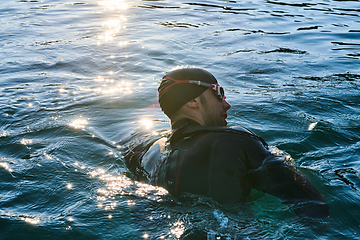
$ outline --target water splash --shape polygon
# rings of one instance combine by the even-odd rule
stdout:
[[[229,220],[225,215],[224,213],[219,211],[220,210],[215,209],[213,213],[220,226],[220,228],[227,228]]]

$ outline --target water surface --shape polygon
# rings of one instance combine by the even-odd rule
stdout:
[[[169,0],[149,1],[136,1],[5,0],[0,3],[0,239],[176,239],[185,231],[194,227],[206,230],[210,236],[219,236],[236,239],[358,239],[360,233],[359,181],[360,126],[359,94],[360,82],[360,34],[359,1],[264,1],[214,1],[181,2]],[[205,68],[215,75],[226,91],[228,100],[232,105],[229,115],[229,125],[242,125],[257,133],[269,143],[291,154],[298,166],[325,196],[331,208],[329,218],[322,223],[299,219],[277,199],[254,191],[246,205],[223,206],[199,196],[187,196],[179,200],[174,199],[164,190],[134,181],[123,160],[119,142],[143,131],[154,134],[169,128],[169,121],[157,105],[157,87],[164,72],[178,65],[193,65]]]

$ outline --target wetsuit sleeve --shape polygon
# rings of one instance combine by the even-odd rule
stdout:
[[[316,217],[327,217],[328,215],[329,208],[324,198],[324,196],[319,193],[311,183],[307,177],[300,172],[293,166],[285,162],[284,157],[272,155],[265,147],[258,143],[257,146],[257,154],[253,157],[249,152],[248,156],[262,159],[261,161],[261,165],[251,167],[251,168],[247,173],[247,180],[252,187],[258,190],[268,193],[281,199],[286,204],[292,204],[292,210],[299,216]]]
[[[323,196],[319,193],[306,177],[299,172],[291,165],[285,163],[283,158],[272,154],[269,151],[260,141],[254,138],[236,138],[226,137],[214,142],[212,149],[212,159],[210,163],[209,174],[209,195],[218,202],[226,202],[228,198],[237,201],[247,197],[252,187],[256,189],[280,198],[286,204],[292,204],[293,211],[299,216],[320,217],[324,217],[328,216],[328,206],[325,201]]]

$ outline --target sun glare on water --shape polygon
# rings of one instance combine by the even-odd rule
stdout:
[[[308,128],[309,131],[312,131],[315,127],[317,124],[317,122],[313,122],[315,123],[311,123]]]
[[[26,139],[24,138],[20,140],[20,143],[24,145],[29,145],[33,144],[33,140],[31,139]]]
[[[35,224],[41,223],[40,222],[40,220],[32,217],[21,217],[20,219],[28,223],[36,225]]]
[[[119,36],[119,31],[120,33],[121,29],[126,29],[126,27],[124,23],[128,19],[123,15],[124,11],[128,8],[128,4],[121,0],[106,0],[98,3],[99,5],[104,7],[107,10],[114,11],[116,10],[118,14],[122,14],[115,17],[112,14],[112,19],[109,19],[102,24],[105,29],[106,29],[104,33],[99,35],[98,37],[100,41],[97,45],[101,45],[103,42],[107,42],[114,39],[115,37]]]
[[[133,93],[132,86],[131,88],[132,83],[131,82],[122,80],[123,81],[115,81],[114,79],[110,78],[105,78],[101,76],[99,76],[94,79],[94,81],[100,85],[99,87],[92,89],[88,89],[88,91],[93,91],[97,93],[98,94],[111,94],[116,95],[125,94],[129,94]],[[85,91],[87,89],[81,89]],[[114,74],[112,71],[111,75]]]
[[[88,123],[86,119],[78,118],[80,119],[76,119],[70,123],[69,124],[70,126],[75,128],[78,129],[84,129],[85,127]]]
[[[101,6],[105,6],[103,7],[108,8],[112,10],[124,10],[128,8],[128,4],[122,0],[107,0],[97,3]]]
[[[151,129],[153,125],[153,122],[151,120],[147,119],[142,119],[140,122],[141,126],[145,129]]]
[[[2,167],[7,170],[7,171],[12,172],[12,170],[7,162],[0,162],[0,167]]]

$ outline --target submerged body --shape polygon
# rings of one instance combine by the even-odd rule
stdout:
[[[306,177],[296,170],[294,166],[286,162],[285,157],[273,154],[264,140],[243,127],[232,128],[221,126],[202,126],[190,119],[183,119],[172,126],[171,134],[147,145],[129,150],[125,156],[126,162],[130,170],[134,173],[138,180],[163,187],[169,191],[174,197],[178,197],[185,193],[199,194],[210,197],[219,203],[238,202],[243,202],[250,193],[252,188],[259,190],[277,197],[287,204],[292,204],[293,211],[299,216],[322,217],[328,216],[328,206],[323,197],[314,187]]]

